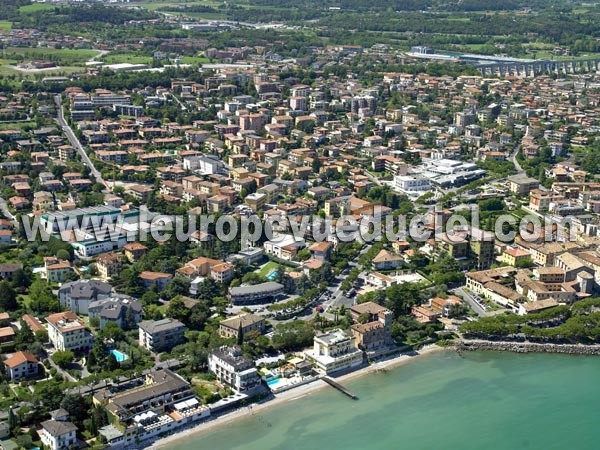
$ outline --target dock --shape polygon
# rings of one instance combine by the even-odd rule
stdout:
[[[321,379],[331,386],[344,394],[350,398],[354,400],[358,400],[358,396],[357,396],[346,388],[340,384],[328,377],[325,376],[321,378]]]

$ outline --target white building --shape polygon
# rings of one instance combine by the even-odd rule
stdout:
[[[90,331],[86,328],[83,322],[71,311],[62,312],[50,315],[46,319],[49,325],[48,330],[49,339],[55,348],[62,351],[68,350],[75,351],[84,351],[88,350],[92,347],[94,340],[93,336]]]
[[[51,450],[67,450],[76,446],[77,442],[76,436],[77,428],[73,423],[66,421],[49,420],[41,423],[42,428],[40,435],[41,440],[45,447]]]
[[[336,329],[314,337],[314,345],[313,349],[305,352],[306,356],[314,362],[319,370],[327,374],[343,370],[347,370],[359,366],[363,363],[363,355],[362,351],[356,348],[352,336],[340,329]]]
[[[220,348],[213,350],[209,356],[208,362],[210,371],[214,373],[218,382],[228,386],[237,392],[243,392],[252,390],[260,386],[260,378],[253,362],[242,355],[240,348],[235,346],[231,347],[225,346],[220,347]]]
[[[300,238],[296,238],[292,235],[276,235],[272,240],[264,242],[263,246],[265,253],[273,255],[281,259],[290,260],[294,258],[298,250],[306,246],[304,239]]]
[[[15,353],[10,357],[3,361],[6,371],[7,379],[10,381],[17,381],[23,378],[28,378],[37,376],[38,373],[39,363],[36,357],[28,351],[20,351]]]
[[[183,162],[183,166],[184,170],[188,170],[205,175],[210,175],[222,172],[224,167],[223,162],[215,158],[208,156],[193,156],[184,158]]]
[[[400,192],[408,194],[415,193],[420,193],[431,190],[431,184],[429,180],[422,177],[413,176],[407,175],[395,175],[393,185],[394,189]]]

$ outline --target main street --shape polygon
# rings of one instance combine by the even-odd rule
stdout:
[[[81,143],[65,119],[62,104],[62,96],[59,94],[54,97],[57,113],[57,120],[71,144],[81,156],[83,162],[90,170],[91,174],[97,182],[102,183],[108,190],[110,187],[102,177],[101,173],[96,169]]]

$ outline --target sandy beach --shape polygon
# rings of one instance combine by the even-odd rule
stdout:
[[[198,436],[198,435],[226,425],[234,421],[280,404],[311,395],[319,390],[328,386],[323,380],[317,381],[291,389],[263,402],[253,404],[249,407],[244,407],[236,409],[190,428],[158,440],[151,444],[148,448],[157,449]],[[391,358],[379,361],[361,369],[333,378],[341,383],[346,381],[383,370],[391,369],[415,360],[419,357],[434,353],[447,350],[436,345],[428,345],[417,352],[410,354],[400,354]]]

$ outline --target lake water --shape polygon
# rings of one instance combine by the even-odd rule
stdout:
[[[449,351],[428,355],[384,373],[376,373],[342,383],[359,396],[359,401],[353,401],[331,388],[326,388],[297,399],[170,445],[169,450],[267,450],[314,449],[338,450],[413,449],[433,450],[498,449],[600,449],[600,430],[597,413],[600,403],[600,357],[592,357],[544,354],[523,354],[480,352],[459,354]]]

